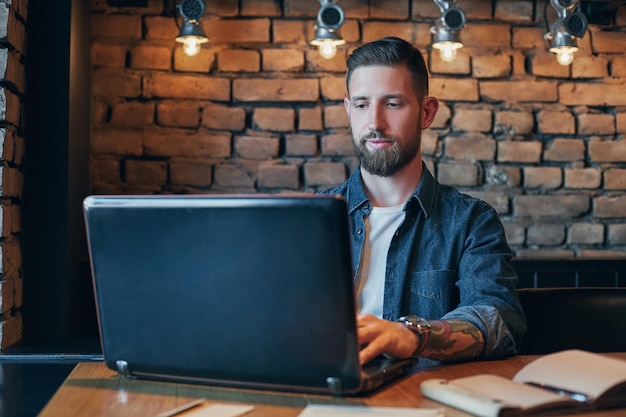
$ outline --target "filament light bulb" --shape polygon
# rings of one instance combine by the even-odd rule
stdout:
[[[336,55],[337,51],[337,46],[335,42],[329,40],[329,41],[322,41],[319,47],[319,52],[322,57],[326,59],[330,59],[334,57]]]

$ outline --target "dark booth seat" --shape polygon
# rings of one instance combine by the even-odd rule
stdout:
[[[518,293],[528,321],[528,330],[520,354],[544,354],[574,348],[597,352],[626,351],[626,288],[530,288],[518,289]]]

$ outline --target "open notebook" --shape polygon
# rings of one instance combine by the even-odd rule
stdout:
[[[236,195],[196,196],[89,196],[83,202],[102,349],[107,366],[127,376],[217,385],[349,395],[367,393],[416,366],[415,360],[388,361],[365,377],[358,363],[349,227],[345,200],[329,196],[302,196]]]

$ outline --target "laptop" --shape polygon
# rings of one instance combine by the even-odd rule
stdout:
[[[341,396],[367,394],[414,368],[417,360],[380,360],[368,365],[373,369],[366,371],[359,367],[348,216],[346,202],[340,197],[315,195],[297,196],[253,195],[170,195],[166,196],[88,196],[83,203],[92,275],[103,356],[108,367],[129,377],[236,387],[319,393]]]

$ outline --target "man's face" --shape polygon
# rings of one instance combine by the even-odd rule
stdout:
[[[395,174],[420,154],[421,135],[422,105],[415,93],[409,71],[403,67],[364,66],[354,70],[350,79],[349,96],[344,101],[352,133],[356,155],[363,169],[373,175],[387,177]]]

